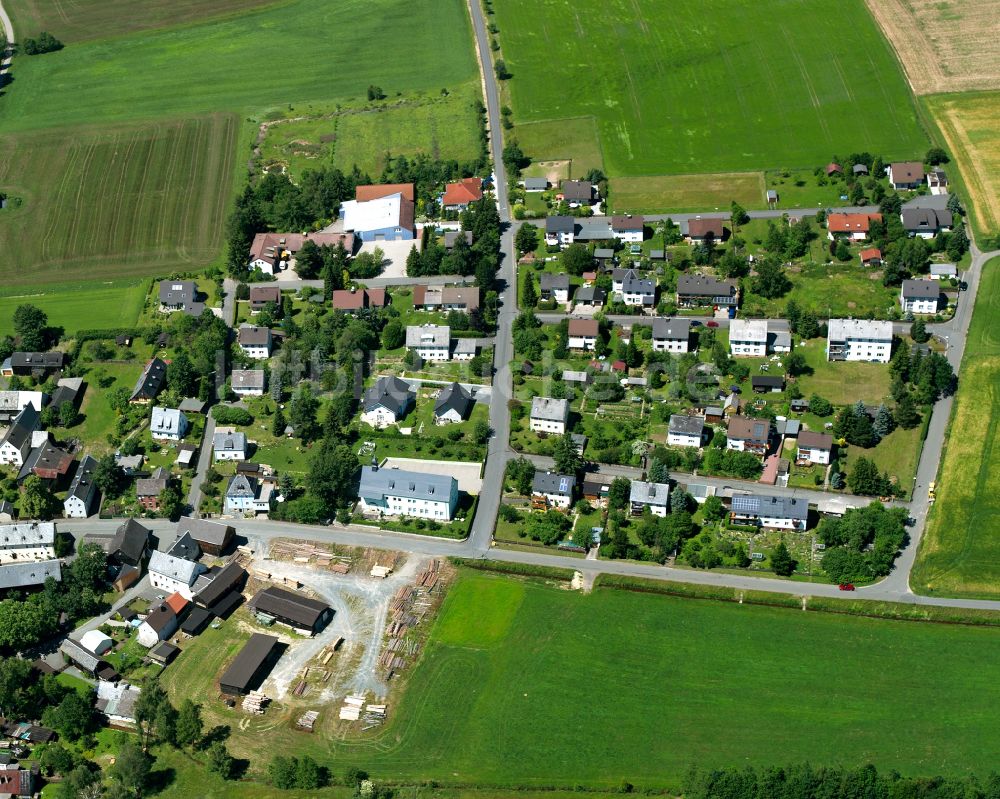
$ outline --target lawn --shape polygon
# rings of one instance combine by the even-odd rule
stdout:
[[[415,13],[403,0],[343,0],[334,4],[299,0],[198,25],[81,44],[44,57],[18,59],[13,69],[14,82],[4,99],[0,130],[11,131],[99,122],[103,126],[119,121],[232,111],[244,113],[313,100],[332,100],[364,97],[368,86],[376,83],[390,96],[408,90],[451,87],[469,80],[476,74],[468,14],[461,0],[440,0]]]
[[[380,104],[313,110],[309,108],[288,112],[292,120],[270,124],[262,149],[264,166],[279,164],[286,166],[291,177],[297,180],[303,170],[333,164],[348,173],[354,166],[376,178],[383,172],[387,155],[412,157],[421,154],[462,163],[474,161],[479,153],[478,119],[473,104],[479,100],[479,84],[471,82],[444,95],[439,92],[412,93],[394,99],[387,105]]]
[[[761,172],[738,172],[711,175],[679,175],[616,177],[611,179],[609,191],[611,207],[615,213],[640,213],[670,211],[703,211],[715,209],[728,211],[733,200],[747,207],[763,207],[765,197]]]
[[[549,176],[550,182],[557,183],[554,179],[566,174],[571,178],[582,178],[591,169],[604,169],[602,144],[595,117],[589,115],[576,118],[533,122],[522,121],[516,128],[513,138],[517,140],[523,151],[535,161],[542,159],[555,162],[551,167],[536,174],[537,170],[526,174],[538,176]],[[551,94],[541,108],[551,107]],[[523,26],[527,30],[532,26]]]
[[[818,0],[806,4],[772,0],[751,4],[735,0],[714,2],[708,19],[704,2],[678,0],[667,9],[656,0],[554,0],[533,6],[530,22],[526,22],[524,4],[515,0],[494,0],[503,58],[513,77],[506,83],[522,148],[533,158],[587,158],[596,150],[602,152],[605,171],[610,176],[746,171],[767,167],[824,165],[833,155],[868,150],[890,159],[922,155],[929,142],[918,122],[908,87],[892,52],[861,0]],[[566,129],[584,130],[580,118],[594,118],[600,148],[587,142],[586,152],[567,148]],[[535,131],[525,131],[526,123],[548,123]]]
[[[146,281],[133,280],[129,281],[108,281],[100,283],[68,284],[47,285],[39,288],[0,289],[0,301],[6,310],[0,318],[0,335],[13,334],[13,310],[20,304],[29,303],[38,307],[47,314],[49,325],[63,328],[66,334],[71,335],[81,329],[108,328],[135,325],[142,310],[146,291]]]
[[[86,278],[94,281],[204,267],[220,254],[224,233],[224,218],[234,184],[240,123],[236,115],[220,113],[202,117],[134,125],[0,135],[0,145],[9,156],[0,162],[0,188],[11,196],[9,207],[0,211],[0,247],[8,257],[0,271],[6,286],[52,284]],[[52,300],[64,305],[75,302],[85,309],[88,296],[72,289],[70,297]],[[107,313],[107,300],[94,297],[102,302],[101,313]],[[13,89],[4,104],[20,95]]]
[[[959,386],[938,478],[937,501],[932,507],[910,583],[920,593],[997,598],[1000,593],[1000,540],[996,519],[1000,518],[1000,432],[1000,343],[996,334],[995,310],[1000,304],[1000,260],[994,258],[984,269],[959,378]]]
[[[996,661],[1000,653],[1000,638],[995,631],[956,626],[894,622],[600,590],[586,596],[552,588],[483,575],[464,575],[448,597],[425,655],[388,727],[370,738],[329,744],[301,736],[301,746],[328,752],[340,764],[354,763],[384,777],[475,784],[610,787],[627,778],[643,787],[676,787],[688,767],[752,762],[760,766],[810,760],[814,765],[871,762],[910,774],[962,774],[1000,757],[1000,742],[990,709],[1000,697]],[[582,680],[572,678],[572,664],[586,664]],[[907,690],[900,690],[900,674],[907,674]],[[603,678],[605,690],[587,690]]]
[[[878,404],[889,396],[891,378],[887,364],[842,361],[838,362],[827,362],[825,351],[826,339],[814,339],[807,342],[805,346],[797,346],[795,350],[803,355],[814,373],[798,377],[798,383],[804,397],[808,398],[815,393],[836,405],[846,405],[861,400],[869,404]]]
[[[911,493],[922,446],[921,436],[922,426],[918,426],[908,430],[897,428],[877,444],[874,448],[865,450],[857,447],[848,446],[846,458],[841,458],[840,466],[842,471],[847,472],[853,467],[853,457],[862,456],[874,462],[880,472],[886,472],[897,479],[897,483],[906,496]]]

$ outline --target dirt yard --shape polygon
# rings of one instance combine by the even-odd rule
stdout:
[[[868,7],[897,53],[916,95],[998,88],[1000,84],[1000,49],[996,44],[1000,36],[1000,18],[995,0],[866,0]]]

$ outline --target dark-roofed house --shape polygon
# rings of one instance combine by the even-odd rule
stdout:
[[[633,270],[629,270],[622,280],[621,300],[626,306],[651,308],[655,304],[656,296],[656,282],[651,279],[642,277]]]
[[[250,310],[252,314],[256,314],[263,310],[268,303],[273,303],[280,306],[281,300],[280,286],[255,286],[250,288],[249,301]]]
[[[459,310],[467,313],[480,307],[480,291],[478,287],[436,287],[414,286],[413,293],[413,306],[415,310],[436,311],[442,311]]]
[[[616,238],[626,243],[642,243],[644,235],[644,217],[640,215],[617,215],[612,217],[611,224],[611,228]]]
[[[441,389],[437,397],[433,411],[435,420],[438,424],[457,423],[467,419],[474,404],[472,396],[466,388],[457,382],[451,384]]]
[[[231,591],[241,591],[247,579],[247,572],[238,562],[232,561],[212,575],[208,584],[194,595],[193,601],[196,606],[205,609],[210,608]]]
[[[332,307],[336,310],[352,313],[371,308],[383,308],[386,304],[386,292],[384,288],[378,288],[368,289],[363,288],[359,289],[344,289],[332,291]]]
[[[564,200],[568,203],[590,204],[593,200],[594,194],[594,189],[593,185],[590,181],[578,180],[562,180],[557,195],[557,199]]]
[[[159,295],[160,311],[164,313],[169,313],[180,311],[193,316],[200,316],[205,307],[203,302],[197,302],[198,292],[196,282],[188,280],[164,280],[159,282]]]
[[[141,568],[146,558],[151,530],[138,523],[134,518],[130,518],[118,527],[109,547],[109,555],[119,564]]]
[[[724,235],[724,220],[719,218],[711,218],[697,217],[687,222],[687,238],[693,244],[699,244],[703,243],[710,238],[716,242],[722,242]]]
[[[671,319],[657,317],[653,322],[652,343],[652,351],[661,352],[687,353],[690,349],[691,320],[685,319],[671,318]]]
[[[68,475],[74,461],[72,454],[56,446],[51,440],[47,440],[32,449],[17,476],[19,484],[30,475],[33,474],[46,481],[59,482]]]
[[[577,289],[574,296],[574,301],[578,307],[585,305],[599,308],[603,306],[607,298],[607,292],[603,288],[593,285],[586,285]]]
[[[464,240],[467,245],[471,246],[474,240],[472,231],[467,231],[449,230],[444,232],[443,239],[443,243],[446,250],[452,250],[460,239]]]
[[[901,214],[901,220],[905,231],[909,237],[917,237],[927,239],[933,238],[943,231],[949,231],[952,226],[952,216],[949,211],[930,208],[903,208]]]
[[[331,607],[325,603],[296,592],[273,586],[261,590],[250,600],[249,607],[253,613],[268,616],[302,634],[312,635],[320,631],[333,617],[334,613]]]
[[[281,649],[277,638],[259,633],[254,633],[241,650],[220,679],[220,688],[223,693],[230,695],[244,695],[260,686],[281,655]]]
[[[669,504],[670,486],[666,483],[647,482],[639,480],[632,480],[630,484],[630,511],[632,515],[642,515],[647,507],[653,515],[662,517],[666,515]]]
[[[42,378],[59,371],[63,368],[64,360],[64,353],[60,351],[46,352],[30,352],[18,351],[11,354],[3,363],[0,372],[3,376],[29,376],[37,378]]]
[[[832,455],[833,441],[832,435],[810,431],[801,431],[797,438],[797,464],[816,464],[825,465],[830,463]]]
[[[154,646],[159,642],[168,639],[177,629],[179,625],[178,615],[165,600],[152,606],[138,629],[137,638],[138,643],[147,648]]]
[[[147,404],[154,400],[161,390],[166,378],[166,364],[161,358],[153,358],[146,366],[135,385],[129,403]]]
[[[570,282],[569,276],[563,273],[558,274],[544,273],[540,277],[540,299],[544,301],[552,300],[558,303],[565,303],[569,301]]]
[[[162,641],[149,651],[148,656],[152,661],[164,667],[171,662],[173,658],[178,655],[181,649],[167,641]]]
[[[526,192],[542,192],[547,190],[549,186],[547,178],[543,177],[528,177],[523,180],[524,186]]]
[[[731,307],[738,305],[738,293],[735,281],[720,281],[703,275],[693,274],[683,274],[677,278],[677,304],[681,307],[693,307],[710,306]]]
[[[97,674],[102,667],[106,665],[104,661],[93,653],[86,649],[76,641],[66,637],[60,644],[59,650],[64,656],[68,660],[74,664],[86,673],[93,676]]]
[[[546,218],[545,233],[546,244],[550,246],[562,246],[572,244],[574,240],[575,224],[574,218],[570,216],[551,216]]]
[[[204,553],[220,556],[230,543],[234,534],[234,528],[226,524],[209,520],[186,517],[181,517],[177,526],[177,532],[178,536],[190,535]]]
[[[185,531],[178,533],[176,538],[167,551],[167,555],[189,561],[196,561],[201,557],[202,551],[199,545],[192,536],[190,532]]]
[[[97,493],[97,488],[93,478],[98,463],[91,455],[86,455],[81,461],[70,485],[68,494],[64,502],[64,513],[67,518],[85,518],[89,516]]]
[[[415,402],[415,393],[408,383],[395,376],[382,376],[363,394],[361,421],[377,429],[381,429],[396,423],[407,414]]]
[[[576,476],[536,470],[532,483],[532,506],[536,509],[545,509],[553,507],[566,510],[570,508],[573,502],[576,484]]]
[[[180,631],[189,636],[195,636],[201,633],[213,618],[213,614],[208,610],[198,606],[192,608],[187,617],[180,627]]]
[[[902,282],[900,293],[900,302],[903,313],[922,314],[937,314],[941,290],[939,281],[935,280],[907,279]]]
[[[775,393],[784,390],[785,381],[783,377],[779,376],[773,376],[763,375],[761,376],[753,376],[751,379],[751,385],[753,393]]]
[[[917,189],[924,183],[925,175],[923,164],[919,162],[892,162],[888,169],[889,181],[894,189]]]
[[[250,370],[238,369],[233,369],[231,376],[231,386],[233,393],[239,396],[262,396],[266,387],[265,372],[261,369]]]
[[[696,415],[692,416],[679,414],[673,414],[670,418],[668,428],[667,444],[672,446],[701,447],[704,437],[705,417]]]
[[[216,432],[213,436],[213,457],[215,462],[228,461],[241,461],[246,459],[248,450],[248,441],[245,433],[229,429]]]
[[[61,579],[61,562],[56,559],[51,560],[16,562],[0,565],[0,589],[26,588],[44,584],[50,576],[58,583]]]
[[[159,497],[170,481],[170,472],[160,466],[150,477],[137,479],[135,484],[137,499],[144,509],[155,511],[159,509]]]
[[[249,358],[257,360],[269,358],[272,351],[272,336],[269,328],[249,325],[244,325],[239,328],[237,335],[237,341],[241,349]]]
[[[40,429],[40,415],[30,403],[24,407],[18,414],[0,442],[0,464],[14,466],[21,468],[31,453],[34,433]]]
[[[269,513],[272,507],[275,484],[273,480],[260,480],[256,477],[243,474],[235,474],[229,479],[224,496],[224,512],[231,515],[252,516],[261,513]]]
[[[595,319],[570,319],[568,323],[568,348],[572,350],[578,350],[591,351],[595,349],[599,331],[599,322]]]
[[[732,416],[729,421],[727,432],[727,449],[752,452],[758,455],[762,455],[766,453],[770,441],[771,425],[770,420],[741,416]]]
[[[767,528],[803,531],[807,528],[808,514],[808,500],[800,498],[754,494],[738,494],[731,497],[730,520],[735,524],[752,525]]]
[[[60,408],[64,403],[69,402],[75,407],[79,407],[79,403],[84,382],[82,378],[61,378],[57,384],[57,388],[52,397],[51,403],[54,408]]]

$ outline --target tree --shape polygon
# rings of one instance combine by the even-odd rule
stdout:
[[[574,243],[565,248],[561,254],[561,262],[564,269],[570,274],[579,276],[593,267],[593,258],[588,248],[583,243]]]
[[[385,99],[386,96],[381,87],[373,84],[370,84],[367,90],[367,98],[369,101],[373,101]]]
[[[843,262],[850,261],[852,257],[849,246],[844,239],[839,239],[836,244],[834,254],[837,259]]]
[[[28,351],[42,351],[47,349],[47,329],[48,321],[47,316],[42,310],[31,304],[20,304],[15,310],[13,316],[13,327],[18,338],[21,350]]]
[[[689,512],[692,500],[690,495],[682,486],[678,485],[672,491],[670,495],[670,512],[674,513]]]
[[[281,408],[277,406],[273,417],[271,431],[273,436],[280,438],[284,436],[284,432],[287,424],[284,414]]]
[[[315,790],[323,786],[323,781],[322,772],[316,761],[307,755],[300,758],[296,759],[295,774],[295,784],[296,788],[304,790]]]
[[[620,510],[625,508],[629,502],[631,487],[631,483],[629,479],[624,477],[617,477],[610,483],[608,494],[608,502],[609,508]]]
[[[521,300],[521,307],[527,309],[531,309],[536,307],[538,302],[538,294],[535,288],[533,276],[529,272],[524,279]]]
[[[92,702],[74,690],[67,693],[57,706],[46,709],[42,715],[43,723],[47,726],[53,728],[64,738],[70,741],[75,741],[82,737],[90,728],[93,718]]]
[[[38,476],[32,474],[25,479],[20,499],[21,518],[46,520],[51,519],[59,509],[60,504],[52,492]]]
[[[208,769],[219,776],[224,780],[228,780],[233,776],[234,760],[228,751],[223,741],[215,739],[206,752],[208,760]]]
[[[64,45],[50,33],[43,31],[36,37],[25,38],[21,44],[21,48],[23,53],[30,56],[57,51],[62,49]]]
[[[895,425],[895,421],[891,412],[884,403],[878,407],[873,424],[873,429],[880,439],[884,438],[891,433]]]
[[[174,481],[170,481],[159,494],[158,501],[159,510],[160,514],[169,519],[175,522],[179,518],[184,508],[184,505],[180,487]]]
[[[786,545],[784,541],[780,541],[771,554],[771,566],[774,573],[780,576],[790,576],[794,571],[797,565]]]
[[[706,498],[702,506],[703,517],[708,521],[716,521],[720,520],[724,517],[725,513],[724,505],[719,497],[713,495]]]
[[[74,424],[77,418],[77,411],[73,401],[65,401],[60,404],[58,409],[59,419],[59,424],[61,427],[68,428]]]
[[[507,80],[512,77],[512,73],[510,73],[504,60],[499,58],[495,63],[495,72],[498,80],[502,81]]]
[[[472,433],[472,439],[475,444],[479,446],[484,446],[488,443],[492,430],[488,422],[481,419],[475,423]]]
[[[812,370],[802,353],[793,351],[785,355],[783,359],[783,363],[786,373],[791,376],[797,376],[810,373]]]
[[[180,396],[185,397],[193,396],[197,389],[198,375],[190,358],[185,351],[180,351],[167,366],[167,382],[171,389]]]
[[[52,742],[44,745],[40,752],[37,752],[41,766],[49,773],[56,773],[67,777],[75,767],[78,761],[74,754],[58,742]]]
[[[126,737],[119,751],[114,764],[109,768],[108,772],[112,780],[120,791],[120,795],[140,799],[144,795],[148,779],[152,766],[152,758],[143,750],[138,741]]]
[[[917,318],[912,324],[910,330],[910,335],[913,340],[918,343],[926,343],[930,338],[930,333],[926,330],[926,325],[923,319]]]
[[[750,221],[750,216],[742,206],[735,201],[731,202],[731,219],[732,223],[736,228]]]
[[[394,350],[403,346],[405,342],[405,328],[399,319],[394,318],[389,321],[383,329],[382,334],[382,339],[383,347],[387,350]]]
[[[525,496],[530,496],[532,489],[532,482],[534,477],[535,469],[534,464],[523,456],[508,462],[505,475],[506,479],[511,485],[514,491],[519,494]]]
[[[960,223],[948,239],[946,250],[948,257],[954,261],[959,261],[965,253],[969,250],[970,242],[963,226]]]
[[[562,474],[576,475],[582,468],[582,460],[577,451],[577,447],[570,433],[567,432],[556,440],[553,454],[556,470]]]
[[[113,498],[119,496],[124,487],[125,474],[116,462],[114,454],[108,453],[100,458],[94,471],[93,481],[99,490],[107,497]]]
[[[858,457],[848,478],[848,486],[853,493],[861,495],[878,495],[882,493],[882,482],[877,466],[870,460],[864,457]]]
[[[924,162],[932,166],[949,163],[950,159],[947,153],[943,148],[935,146],[931,148],[927,151]]]
[[[832,404],[827,400],[817,394],[813,394],[809,399],[809,411],[823,418],[829,416],[833,410]]]
[[[311,389],[307,383],[302,383],[293,398],[290,405],[290,421],[296,435],[303,443],[307,443],[315,439],[319,432],[317,417],[319,402],[313,394]]]
[[[194,746],[201,740],[203,733],[203,723],[201,717],[201,705],[186,698],[182,703],[178,711],[175,733],[175,739],[178,746]]]
[[[68,774],[64,774],[64,778],[56,787],[55,796],[59,799],[100,799],[105,796],[101,778],[101,771],[92,764],[86,762],[77,766]]]
[[[277,788],[287,790],[295,787],[296,783],[295,765],[295,759],[279,755],[275,755],[268,767],[268,776],[272,784]]]
[[[306,239],[299,250],[296,255],[296,261],[295,272],[300,279],[314,279],[319,276],[324,265],[324,260],[319,246],[312,239]]]
[[[537,246],[539,238],[539,229],[536,225],[526,223],[519,228],[515,236],[515,246],[521,254],[534,251]]]
[[[911,395],[908,391],[903,393],[897,402],[894,415],[896,421],[901,428],[906,429],[911,429],[915,427],[920,423],[921,416]]]
[[[758,262],[756,268],[757,274],[753,277],[752,282],[754,292],[768,299],[778,298],[786,293],[791,287],[791,283],[785,274],[781,265],[775,258],[764,258]]]

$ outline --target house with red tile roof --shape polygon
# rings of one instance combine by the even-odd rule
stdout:
[[[445,210],[464,210],[471,203],[482,199],[482,180],[477,177],[470,177],[454,183],[448,183],[442,198],[442,205]]]
[[[827,216],[828,239],[832,241],[842,236],[851,240],[860,241],[868,237],[871,220],[882,221],[882,214],[848,213],[832,213]]]

